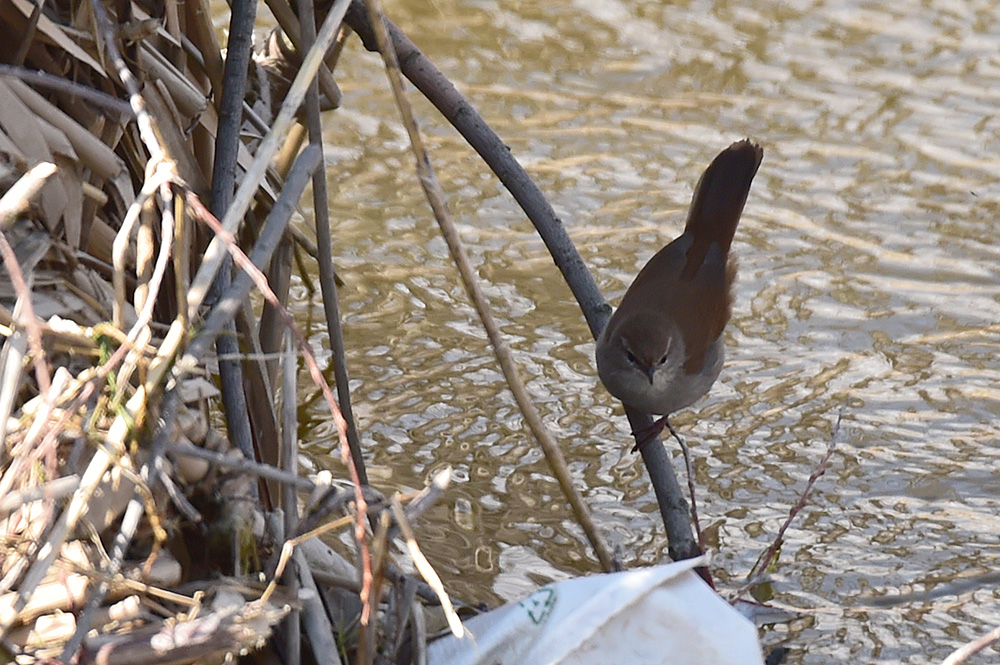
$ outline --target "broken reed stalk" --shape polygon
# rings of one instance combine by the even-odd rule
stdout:
[[[313,211],[316,234],[317,254],[322,300],[329,338],[336,386],[340,407],[347,424],[348,440],[355,460],[363,460],[360,442],[351,405],[350,380],[347,366],[339,306],[339,299],[335,276],[327,190],[326,169],[321,169],[313,176]],[[319,79],[314,77],[307,91],[305,99],[305,114],[310,144],[322,148],[322,127],[320,114]],[[310,0],[299,0],[298,9],[303,51],[311,48],[316,38],[314,3]],[[363,484],[369,484],[364,463],[357,463],[359,475]]]
[[[368,13],[395,98],[410,139],[420,182],[461,276],[463,283],[486,331],[502,371],[530,430],[542,448],[551,468],[577,519],[594,549],[603,569],[609,572],[618,568],[585,503],[575,487],[559,446],[546,427],[526,390],[509,347],[505,341],[472,267],[451,216],[443,193],[433,173],[427,152],[404,91],[396,52],[390,44],[378,0],[367,0]]]
[[[51,374],[46,361],[42,344],[42,334],[39,323],[32,306],[30,290],[21,271],[13,250],[6,238],[4,230],[19,211],[25,208],[32,197],[39,191],[46,181],[56,170],[55,164],[41,163],[36,165],[21,177],[0,199],[0,255],[11,279],[11,283],[17,295],[22,320],[27,330],[28,342],[32,350],[32,360],[40,392],[47,393],[51,384]]]
[[[988,632],[981,636],[969,642],[951,653],[946,659],[942,661],[941,665],[960,665],[965,662],[972,656],[1000,640],[1000,624]]]
[[[409,520],[400,503],[398,496],[394,496],[391,501],[392,513],[403,536],[409,553],[417,570],[438,596],[450,630],[456,638],[461,639],[465,636],[466,632],[460,619],[455,611],[440,579],[419,548],[413,531],[409,524]],[[437,484],[437,476],[434,483]]]

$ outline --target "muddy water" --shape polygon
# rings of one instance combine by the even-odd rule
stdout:
[[[708,161],[731,141],[750,135],[766,153],[735,241],[741,267],[726,368],[710,395],[674,420],[694,450],[702,517],[722,584],[736,586],[770,540],[826,448],[840,410],[844,416],[831,466],[791,531],[773,576],[773,602],[803,611],[803,619],[764,633],[769,645],[788,639],[791,663],[935,661],[1000,622],[1000,600],[993,586],[891,609],[867,609],[863,595],[926,592],[999,565],[1000,253],[996,248],[1000,163],[1000,8],[990,2],[773,2],[591,3],[437,2],[388,4],[392,17],[471,98],[546,192],[607,296],[615,303],[644,261],[679,231],[694,183]],[[513,599],[546,582],[596,570],[537,447],[526,432],[424,202],[382,71],[354,40],[337,75],[345,94],[343,109],[326,117],[337,266],[349,284],[342,292],[354,396],[373,481],[384,490],[419,488],[431,472],[451,464],[456,480],[446,499],[421,527],[423,547],[455,595],[493,603]],[[592,341],[576,305],[523,214],[460,137],[424,102],[415,106],[462,234],[540,411],[560,441],[596,518],[629,567],[664,561],[666,543],[644,469],[633,454],[622,409],[596,382]],[[338,468],[324,411],[312,389],[303,387],[303,436],[313,464]],[[298,313],[325,354],[319,304],[299,289]],[[969,662],[996,662],[996,650]]]

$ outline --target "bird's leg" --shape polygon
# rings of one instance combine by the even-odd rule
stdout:
[[[666,426],[673,433],[673,429],[668,420],[668,416],[665,415],[660,418],[655,420],[651,425],[644,427],[632,432],[635,439],[636,443],[631,452],[636,452],[643,446],[654,440],[663,430]]]
[[[706,551],[704,536],[701,530],[698,516],[694,480],[694,471],[690,453],[688,446],[674,429],[668,420],[665,425],[680,446],[685,463],[687,480],[691,504],[691,515],[693,524],[702,553]],[[665,416],[662,420],[666,420]]]

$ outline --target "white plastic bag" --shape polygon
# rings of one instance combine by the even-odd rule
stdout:
[[[473,636],[460,640],[450,636],[438,640],[429,646],[428,665],[601,665],[616,664],[639,665],[763,665],[756,628],[707,586],[691,568],[706,563],[704,557],[640,570],[578,578],[543,587],[518,603],[510,603],[464,623]]]

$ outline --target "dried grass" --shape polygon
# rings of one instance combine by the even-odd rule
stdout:
[[[0,215],[0,251],[6,268],[0,281],[0,533],[0,644],[8,657],[25,662],[46,659],[135,663],[210,662],[270,645],[255,657],[264,662],[279,658],[269,637],[278,630],[284,662],[297,661],[300,626],[316,662],[334,663],[360,645],[358,662],[398,658],[425,620],[411,617],[414,585],[395,571],[386,552],[404,512],[360,485],[365,473],[347,451],[349,427],[301,337],[293,334],[313,380],[323,389],[342,436],[346,481],[321,485],[296,475],[294,409],[282,409],[275,395],[294,395],[299,356],[283,351],[285,335],[257,335],[262,312],[249,306],[251,287],[265,294],[268,321],[291,321],[265,275],[245,261],[247,254],[274,279],[290,272],[296,252],[317,250],[301,231],[288,226],[296,201],[321,160],[292,126],[315,71],[326,108],[339,103],[329,48],[310,51],[313,38],[332,42],[341,21],[334,16],[318,31],[303,30],[284,0],[270,2],[290,38],[275,34],[249,65],[241,135],[265,137],[240,141],[235,158],[240,186],[220,223],[209,211],[216,137],[226,128],[216,94],[227,74],[205,1],[168,2],[151,18],[144,3],[118,2],[110,19],[103,4],[58,0],[37,6],[25,0],[0,0],[0,34],[9,36],[0,48]],[[240,367],[248,413],[230,414],[219,397],[215,340],[234,319],[240,338],[244,354]],[[300,531],[330,521],[338,529],[353,524],[361,572]],[[217,414],[251,421],[252,446],[243,452],[213,425]],[[210,288],[227,252],[240,267],[230,285],[217,293]],[[296,493],[281,488],[312,489],[316,499],[300,522]],[[336,603],[347,622],[333,621],[317,598]],[[406,510],[411,515],[427,506],[427,495]],[[368,526],[365,507],[373,502],[374,533]],[[342,1],[323,11],[322,18],[346,8]],[[430,495],[441,494],[444,476]]]

